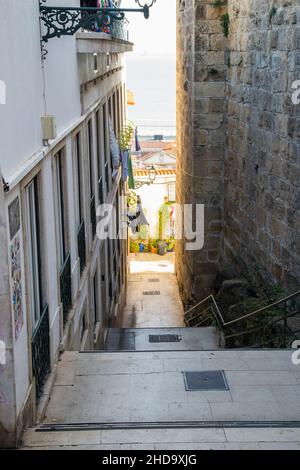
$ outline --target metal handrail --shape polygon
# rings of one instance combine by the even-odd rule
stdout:
[[[230,321],[225,321],[213,295],[209,296],[195,305],[185,312],[185,317],[196,309],[197,307],[205,305],[205,307],[199,312],[184,319],[187,326],[198,327],[202,326],[209,318],[215,319],[227,347],[233,339],[235,341],[233,347],[240,347],[245,345],[245,339],[248,339],[247,343],[251,342],[251,335],[258,332],[260,336],[257,344],[265,347],[268,342],[266,335],[266,329],[267,325],[275,326],[275,323],[283,322],[281,335],[280,346],[285,348],[287,344],[287,340],[291,334],[296,334],[290,330],[288,323],[288,319],[300,313],[300,309],[297,308],[296,311],[288,312],[288,301],[300,295],[300,290],[277,301]],[[266,317],[261,314],[277,307],[278,309],[275,322],[270,320],[265,323]],[[254,321],[260,323],[257,325],[248,323],[248,320],[255,317]],[[240,324],[240,327],[234,331],[233,326]],[[273,338],[277,338],[277,333]],[[235,337],[238,342],[236,344]]]
[[[213,303],[215,307],[222,324],[222,327],[226,327],[233,324],[237,323],[250,317],[267,310],[295,297],[299,295],[300,295],[300,291],[298,291],[286,297],[254,311],[244,315],[236,319],[232,320],[228,322],[225,322],[219,308],[213,295],[210,295],[206,298],[185,312],[184,313],[185,316],[187,314],[205,302],[211,299],[212,299]],[[213,312],[216,320],[219,324],[219,322],[216,315],[214,309]]]
[[[288,296],[270,304],[266,306],[244,315],[243,316],[228,322],[224,322],[225,327],[243,320],[250,317],[267,310],[295,297],[299,295],[300,295],[300,291],[298,291]]]

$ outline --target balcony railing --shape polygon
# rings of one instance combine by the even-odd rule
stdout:
[[[98,184],[99,199],[99,203],[102,204],[104,203],[104,192],[103,183],[103,179],[102,175],[99,179]]]
[[[33,334],[31,342],[32,354],[32,361],[33,375],[35,379],[36,389],[36,394],[38,399],[42,395],[43,391],[43,387],[47,376],[50,371],[50,348],[49,325],[49,313],[48,306],[46,306],[37,325]]]
[[[125,26],[129,23],[125,17],[125,11],[144,11],[141,9],[120,9],[114,1],[110,1],[104,8],[98,8],[94,2],[88,0],[81,3],[82,7],[66,7],[48,6],[44,4],[45,0],[40,4],[40,16],[43,26],[42,30],[43,32],[42,40],[46,42],[51,38],[72,35],[79,31],[88,31],[106,33],[118,39],[128,40],[128,33]]]
[[[69,312],[71,308],[72,304],[72,294],[71,281],[72,283],[71,276],[71,259],[69,253],[66,258],[65,262],[60,273],[60,282],[61,300],[63,307],[63,324],[65,325],[67,321]]]
[[[97,220],[96,222],[96,208],[95,195],[94,195],[91,200],[90,207],[90,213],[92,229],[92,234],[94,240],[96,233]]]
[[[80,273],[82,274],[83,271],[86,265],[86,250],[85,231],[85,224],[83,219],[78,231],[77,236],[78,254],[80,262]]]

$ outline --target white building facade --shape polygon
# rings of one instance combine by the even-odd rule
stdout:
[[[132,50],[132,44],[109,34],[92,32],[78,32],[74,35],[51,39],[42,45],[47,54],[44,61],[40,41],[42,30],[40,23],[38,0],[0,0],[0,79],[5,96],[0,105],[0,174],[3,181],[0,190],[0,363],[0,447],[15,447],[23,428],[33,423],[42,416],[60,352],[64,350],[92,350],[102,347],[107,327],[118,325],[125,304],[127,268],[127,242],[119,238],[115,240],[99,240],[96,234],[96,210],[101,203],[113,204],[120,215],[119,197],[125,195],[125,186],[121,178],[121,167],[114,178],[109,143],[109,120],[117,137],[126,119],[126,93],[124,71],[125,52]],[[56,6],[80,6],[80,0],[56,0]],[[120,221],[117,215],[117,231],[120,231]]]

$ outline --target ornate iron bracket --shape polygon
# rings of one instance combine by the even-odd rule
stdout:
[[[45,34],[42,35],[42,41],[46,42],[50,39],[56,37],[58,38],[64,35],[73,35],[80,29],[92,30],[96,28],[102,28],[109,27],[110,24],[115,21],[124,21],[125,17],[125,13],[132,13],[134,12],[143,13],[145,18],[149,19],[149,9],[157,0],[151,0],[151,4],[149,6],[149,2],[143,6],[141,4],[141,0],[135,0],[141,8],[104,8],[82,7],[63,7],[47,6],[44,4],[46,0],[40,0],[40,19],[46,30]]]

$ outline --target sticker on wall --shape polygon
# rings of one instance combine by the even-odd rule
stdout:
[[[16,197],[8,207],[9,222],[10,240],[12,240],[19,230],[20,228],[20,212],[19,197]]]
[[[21,330],[24,323],[22,301],[22,285],[21,264],[20,241],[20,237],[18,232],[13,239],[10,245],[10,253],[11,275],[12,306],[13,310],[14,323],[15,329],[15,339],[17,340],[19,336]]]

